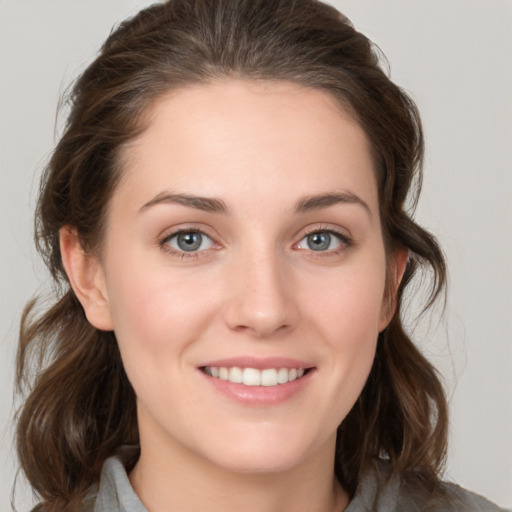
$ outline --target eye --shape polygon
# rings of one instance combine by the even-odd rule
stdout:
[[[210,237],[199,231],[181,231],[166,238],[163,243],[169,246],[173,249],[180,252],[196,252],[206,250],[212,248],[214,243]]]
[[[335,251],[344,245],[348,245],[348,238],[332,231],[322,230],[324,231],[317,231],[310,233],[303,237],[297,245],[297,248],[302,249],[306,249],[318,252],[327,251]]]

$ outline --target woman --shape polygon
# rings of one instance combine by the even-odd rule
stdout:
[[[63,286],[57,303],[37,317],[30,304],[22,321],[17,382],[27,378],[32,353],[40,356],[41,368],[18,422],[18,448],[23,470],[42,501],[40,510],[215,510],[228,507],[273,510],[498,510],[485,500],[439,480],[446,449],[446,402],[436,373],[406,335],[399,316],[403,292],[420,265],[433,270],[433,286],[427,308],[444,291],[445,263],[434,238],[411,219],[404,206],[415,179],[419,185],[423,148],[421,125],[414,104],[381,70],[370,42],[332,8],[314,1],[175,0],[144,10],[109,36],[100,55],[75,84],[67,128],[44,175],[37,215],[39,248],[56,282]]]

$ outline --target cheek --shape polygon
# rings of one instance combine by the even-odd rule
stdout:
[[[109,299],[114,325],[114,329],[126,370],[131,380],[142,381],[148,375],[157,375],[156,368],[164,365],[170,369],[182,363],[181,355],[211,321],[215,308],[215,295],[211,292],[210,287],[197,278],[192,281],[186,276],[180,276],[165,269],[138,267],[143,269],[137,272],[135,264],[130,272],[126,272],[120,267],[110,274]]]
[[[319,329],[325,342],[326,359],[330,361],[330,374],[333,380],[332,393],[324,398],[337,406],[332,409],[342,415],[336,419],[341,420],[349,411],[361,392],[373,364],[380,326],[385,282],[385,266],[383,257],[381,264],[354,266],[347,272],[341,271],[322,286],[319,282],[314,288],[314,296],[310,302],[309,311],[314,323]]]
[[[384,300],[385,278],[385,263],[383,258],[368,258],[368,263],[363,262],[327,274],[323,280],[316,281],[314,285],[309,287],[309,309],[318,322],[329,332],[329,337],[333,343],[351,345],[351,341],[357,345],[360,341],[368,338],[372,339],[377,337],[382,316]]]

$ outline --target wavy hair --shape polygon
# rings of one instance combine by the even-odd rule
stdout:
[[[360,397],[338,429],[335,468],[339,482],[353,495],[363,468],[374,458],[388,458],[396,472],[413,477],[435,490],[445,457],[447,430],[447,404],[437,372],[411,341],[402,323],[401,308],[404,291],[419,270],[431,271],[431,289],[425,308],[429,308],[445,289],[446,273],[443,255],[434,237],[414,222],[412,212],[420,191],[424,142],[420,119],[414,102],[386,75],[379,50],[336,9],[316,0],[170,0],[143,10],[112,32],[96,58],[75,83],[68,100],[70,109],[65,130],[42,177],[35,223],[35,241],[56,286],[50,307],[39,308],[34,300],[28,304],[22,317],[17,363],[17,386],[27,396],[18,416],[17,447],[22,468],[46,512],[75,510],[89,489],[98,482],[103,462],[123,444],[138,444],[135,395],[123,368],[114,333],[97,330],[88,323],[82,307],[71,289],[61,261],[58,231],[64,226],[75,227],[84,250],[95,251],[101,246],[106,209],[122,172],[121,152],[128,142],[143,131],[147,123],[146,113],[155,100],[172,89],[229,77],[248,80],[287,81],[329,92],[361,125],[369,141],[377,175],[382,229],[388,255],[398,248],[410,251],[407,267],[397,295],[396,314],[380,336],[372,370]]]

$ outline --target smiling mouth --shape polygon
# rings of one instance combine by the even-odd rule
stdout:
[[[269,368],[261,370],[248,367],[244,368],[238,367],[224,367],[206,366],[201,368],[202,371],[211,377],[237,384],[242,384],[248,386],[264,386],[268,387],[282,385],[300,379],[310,371],[310,368]]]

